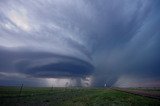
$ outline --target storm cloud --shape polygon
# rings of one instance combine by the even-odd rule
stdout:
[[[26,0],[28,1],[20,0],[15,1],[11,0],[1,0],[0,3],[0,77],[0,84],[8,85],[12,83],[15,84],[20,80],[27,85],[46,85],[47,81],[51,79],[50,84],[56,86],[60,83],[62,84],[58,86],[67,86],[71,85],[76,86],[103,86],[106,82],[108,86],[137,86],[136,82],[142,83],[141,86],[153,86],[147,83],[150,82],[160,82],[160,55],[160,22],[160,4],[159,0],[149,1],[151,0],[103,0],[99,1],[95,0]],[[38,82],[40,78],[41,83]]]

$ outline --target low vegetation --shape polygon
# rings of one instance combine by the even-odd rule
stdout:
[[[16,87],[0,87],[0,106],[46,106],[50,105],[48,106],[160,106],[160,102],[159,100],[145,97],[131,94],[111,89],[97,88],[34,88],[24,87],[20,93],[20,88]]]

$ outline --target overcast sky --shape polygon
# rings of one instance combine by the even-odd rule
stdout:
[[[27,86],[104,86],[105,82],[109,86],[133,87],[144,86],[160,86],[160,0],[0,0],[0,85],[18,85],[23,84]]]

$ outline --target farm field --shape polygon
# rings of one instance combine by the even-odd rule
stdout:
[[[132,94],[125,92],[116,90],[109,88],[61,88],[42,88],[44,87],[39,88],[29,87],[24,87],[20,92],[20,87],[0,87],[0,106],[160,106],[160,100]],[[158,88],[154,91],[154,89],[150,89],[147,91],[154,92],[159,92]],[[148,89],[144,89],[145,93]]]
[[[151,98],[159,99],[160,101],[160,89],[158,88],[118,88],[114,90],[117,90],[129,93],[143,96]]]

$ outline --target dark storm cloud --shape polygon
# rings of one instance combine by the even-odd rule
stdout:
[[[131,76],[136,79],[141,78],[153,80],[158,78],[160,76],[159,67],[160,60],[159,56],[160,52],[160,36],[159,38],[160,32],[159,30],[160,26],[160,11],[159,13],[160,5],[159,0],[115,0],[86,0],[45,0],[47,1],[39,0],[36,1],[30,0],[25,1],[21,0],[14,1],[10,0],[7,1],[3,0],[0,3],[0,71],[3,77],[4,72],[14,72],[32,76],[33,77],[41,77],[45,78],[50,77],[77,77],[77,84],[81,79],[79,78],[92,75],[94,78],[93,86],[103,86],[106,82],[109,87],[113,85],[125,76]]]
[[[106,23],[98,26],[99,31],[96,32],[99,36],[97,41],[99,41],[95,47],[95,51],[94,59],[97,63],[95,67],[97,68],[95,73],[96,77],[95,85],[103,85],[105,82],[109,85],[114,85],[114,83],[124,75],[129,76],[135,76],[135,79],[141,78],[143,79],[148,78],[151,80],[158,78],[160,74],[158,70],[160,69],[159,64],[159,41],[160,39],[158,35],[160,34],[159,30],[160,26],[159,22],[160,20],[158,8],[159,9],[160,2],[158,1],[153,2],[149,1],[139,1],[111,1],[106,1],[107,3],[101,3],[103,9],[99,6],[99,10],[104,10],[99,16],[102,16],[99,23]],[[125,79],[124,81],[123,83],[125,83]]]
[[[56,54],[52,53],[40,52],[36,52],[25,50],[21,51],[19,51],[23,49],[14,50],[0,49],[0,60],[1,58],[0,65],[0,72],[8,72],[6,71],[13,72],[24,73],[31,76],[38,77],[43,77],[47,78],[52,77],[84,77],[92,73],[92,72],[94,68],[91,64],[85,61],[72,57],[61,55]]]

